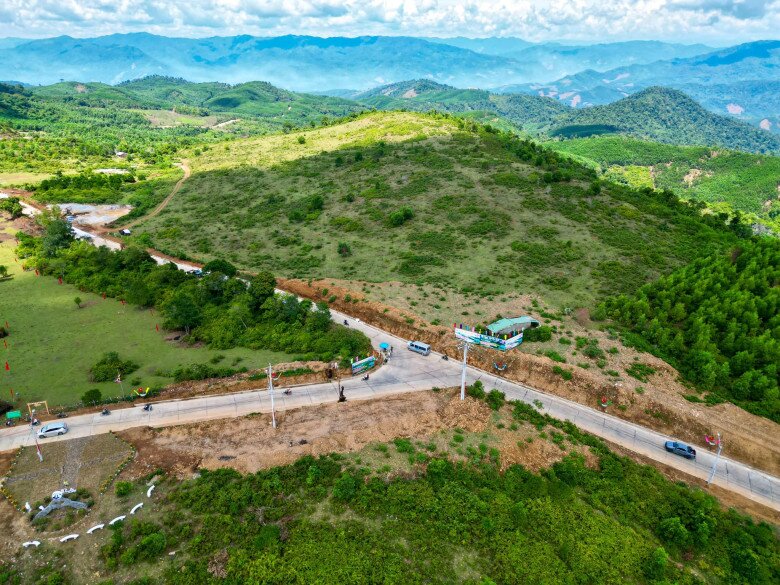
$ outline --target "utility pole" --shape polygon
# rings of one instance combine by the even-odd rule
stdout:
[[[275,416],[274,394],[273,381],[273,373],[272,366],[269,362],[268,371],[268,387],[271,399],[272,417],[272,426],[275,430],[277,427]]]
[[[718,431],[717,436],[717,444],[718,448],[716,454],[716,455],[709,477],[707,481],[707,485],[710,485],[714,478],[716,472],[716,468],[722,451],[722,444],[721,435]]]
[[[460,399],[465,401],[465,384],[466,378],[467,358],[469,343],[464,341],[463,346],[463,361],[461,379],[461,390]]]

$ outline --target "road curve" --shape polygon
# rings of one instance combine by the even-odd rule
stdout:
[[[690,461],[667,453],[662,445],[670,437],[577,403],[493,375],[472,367],[467,367],[467,382],[482,380],[486,388],[497,388],[506,394],[507,399],[542,405],[541,410],[556,418],[570,421],[586,431],[696,477],[707,479],[714,460],[714,454],[699,448],[697,461]],[[255,390],[229,394],[156,402],[151,412],[143,411],[140,406],[114,410],[107,416],[96,414],[74,416],[67,419],[71,431],[62,437],[41,440],[43,450],[48,442],[98,434],[141,426],[162,427],[216,419],[225,419],[255,413],[270,413],[272,397],[263,386]],[[365,332],[376,349],[382,341],[394,345],[394,352],[387,365],[381,367],[364,382],[360,376],[342,381],[348,401],[367,400],[401,393],[429,390],[434,387],[451,387],[460,385],[461,365],[454,360],[445,361],[435,352],[427,357],[408,351],[404,341],[375,327],[353,320],[349,317],[333,310],[333,317],[338,323],[347,318],[351,326]],[[728,458],[721,457],[712,483],[780,511],[780,479]],[[276,411],[336,402],[339,390],[332,382],[295,387],[290,396],[276,390],[273,397]],[[33,434],[27,426],[0,430],[0,451],[33,444]],[[271,424],[269,415],[257,424]]]
[[[507,399],[542,405],[543,411],[558,419],[570,421],[582,429],[640,454],[701,479],[707,479],[714,461],[714,453],[699,448],[695,462],[667,453],[663,446],[665,441],[673,438],[578,403],[513,382],[469,366],[467,370],[467,383],[481,379],[487,388],[496,388],[505,393]],[[156,402],[151,412],[145,412],[139,407],[119,409],[106,416],[95,414],[75,416],[67,419],[72,431],[62,437],[47,439],[42,443],[116,431],[139,426],[160,427],[249,414],[271,412],[271,395],[264,388],[240,393]],[[364,400],[406,392],[428,390],[434,387],[451,387],[460,385],[461,367],[455,360],[445,361],[436,353],[424,357],[406,350],[404,340],[333,310],[333,319],[338,322],[347,319],[352,326],[365,332],[376,349],[382,341],[394,345],[395,351],[388,364],[382,367],[365,382],[358,378],[343,380],[347,400]],[[725,457],[721,457],[713,480],[714,484],[780,511],[780,479],[764,472]],[[276,411],[334,402],[338,398],[335,384],[315,384],[294,388],[292,395],[274,393],[274,404]],[[29,426],[0,429],[0,452],[33,443],[34,437]],[[122,246],[115,240],[102,237],[98,234],[83,232],[93,244],[117,249]],[[159,264],[174,262],[180,269],[187,270],[196,266],[164,256],[153,250],[148,250]],[[34,215],[39,211],[23,202],[25,215]]]

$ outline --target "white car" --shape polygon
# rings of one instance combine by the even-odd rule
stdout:
[[[38,438],[45,438],[55,436],[59,436],[67,433],[69,429],[66,423],[62,422],[53,422],[45,425],[41,427],[37,434]]]

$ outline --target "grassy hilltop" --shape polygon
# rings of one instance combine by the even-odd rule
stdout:
[[[602,295],[626,291],[730,240],[729,233],[709,227],[690,210],[668,205],[658,195],[642,194],[622,186],[594,183],[595,172],[528,143],[480,129],[462,120],[433,115],[394,112],[369,114],[341,124],[300,133],[243,139],[187,153],[194,173],[164,212],[139,228],[147,242],[172,252],[207,258],[223,256],[248,269],[272,268],[285,276],[324,276],[381,281],[431,282],[490,295],[516,290],[534,292],[561,306],[588,305]]]

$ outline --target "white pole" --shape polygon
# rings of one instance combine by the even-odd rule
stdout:
[[[465,399],[465,386],[466,376],[467,360],[467,356],[469,344],[466,342],[464,342],[463,358],[463,362],[461,380],[461,392],[460,399],[463,400]]]
[[[277,427],[275,416],[275,411],[273,387],[273,377],[272,366],[269,362],[268,373],[269,391],[271,399],[272,415],[272,425],[275,430]]]
[[[722,449],[722,445],[721,434],[717,432],[718,448],[716,455],[709,477],[707,481],[707,485],[711,484],[714,478],[718,461],[721,454]]]

